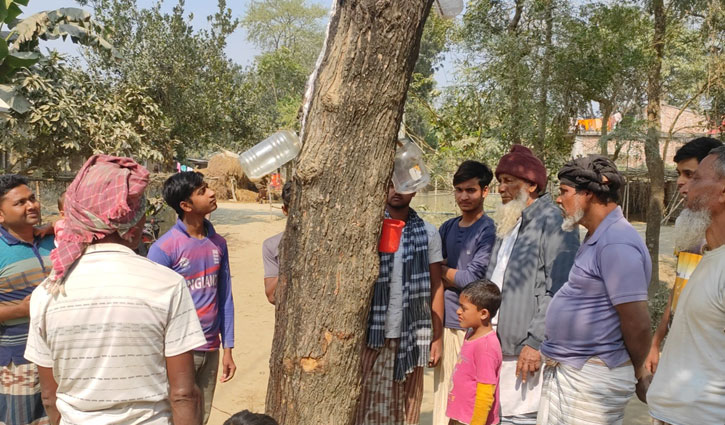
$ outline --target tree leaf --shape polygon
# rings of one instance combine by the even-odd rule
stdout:
[[[31,107],[30,103],[22,96],[17,93],[14,86],[2,84],[0,84],[0,100],[5,104],[11,109],[17,112],[22,114],[28,112]]]
[[[10,52],[6,58],[5,62],[12,67],[19,68],[31,66],[37,62],[41,58],[41,54],[37,52]]]
[[[22,10],[15,4],[13,3],[7,8],[6,15],[2,21],[6,23],[7,24],[9,24],[19,16],[22,12]]]

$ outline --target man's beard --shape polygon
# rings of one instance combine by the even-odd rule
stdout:
[[[496,236],[502,239],[508,235],[516,226],[522,215],[523,210],[527,207],[527,203],[529,195],[526,191],[522,189],[516,198],[498,207],[492,217],[496,225]]]
[[[675,239],[675,251],[678,252],[691,249],[700,246],[705,238],[706,232],[710,226],[712,221],[712,215],[710,211],[704,208],[698,210],[694,210],[686,208],[681,213],[676,220],[674,229]]]
[[[583,209],[578,206],[573,215],[569,215],[564,211],[564,218],[561,226],[562,230],[568,232],[576,230],[578,227],[579,223],[582,219],[584,215]]]

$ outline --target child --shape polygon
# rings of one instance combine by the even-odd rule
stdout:
[[[247,410],[245,410],[235,414],[224,422],[224,425],[278,425],[277,421],[268,415],[260,414],[253,413]]]
[[[457,311],[460,326],[469,329],[459,355],[458,361],[452,377],[452,388],[449,394],[446,414],[450,419],[450,425],[466,424],[475,425],[487,425],[499,423],[499,390],[498,386],[502,355],[501,347],[496,334],[492,327],[491,320],[496,314],[501,304],[501,294],[499,288],[488,279],[481,279],[471,283],[462,291],[459,298],[460,306]]]
[[[64,220],[64,207],[65,197],[66,191],[63,191],[59,196],[57,200],[58,212],[59,210],[60,219],[56,221],[53,225],[54,233],[57,239],[61,236],[64,230],[65,225]],[[57,247],[57,241],[56,244]]]
[[[178,213],[177,223],[149,248],[148,258],[175,271],[184,277],[194,302],[207,343],[193,351],[196,370],[196,383],[203,393],[204,423],[208,422],[219,366],[220,334],[223,347],[221,383],[232,379],[236,369],[232,355],[234,344],[234,314],[228,253],[225,239],[214,231],[214,226],[203,217],[217,209],[215,194],[204,181],[203,174],[196,172],[182,172],[172,176],[165,181],[163,188],[164,201]]]

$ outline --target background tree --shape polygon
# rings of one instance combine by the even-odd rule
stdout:
[[[376,278],[379,260],[376,246],[383,214],[385,194],[392,170],[396,136],[403,112],[406,93],[417,55],[424,24],[432,1],[400,0],[393,2],[362,0],[355,2],[335,2],[330,20],[329,39],[323,50],[320,68],[316,71],[301,128],[303,145],[293,183],[292,204],[281,248],[281,276],[277,293],[276,320],[266,404],[267,413],[286,425],[322,423],[352,424],[360,389],[360,357],[373,282]]]

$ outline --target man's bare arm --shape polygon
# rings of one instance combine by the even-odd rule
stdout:
[[[278,282],[278,276],[273,277],[265,277],[264,279],[265,293],[269,302],[272,304],[275,304],[275,292]]]
[[[621,329],[625,345],[629,354],[635,370],[636,377],[640,378],[640,371],[648,354],[651,342],[650,323],[650,318],[646,301],[637,301],[616,305],[615,307],[620,319],[621,325]]]
[[[57,391],[58,385],[54,377],[52,368],[49,368],[38,366],[38,371],[41,390],[41,395],[42,403],[49,418],[51,425],[57,425],[60,423],[61,417],[56,405],[57,397]]]
[[[5,306],[0,307],[0,322],[2,322],[13,319],[29,317],[30,295],[27,295],[21,302],[17,304]]]
[[[190,351],[179,355],[166,358],[167,372],[169,383],[169,398],[172,411],[172,418],[174,425],[201,425],[202,417],[201,396],[198,388],[195,383],[195,370],[193,356],[193,352]]]

